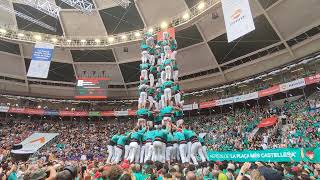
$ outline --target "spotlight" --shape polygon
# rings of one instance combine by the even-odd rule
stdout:
[[[86,41],[87,40],[83,39],[79,41],[82,43],[85,43]]]
[[[35,35],[33,36],[35,40],[41,40],[43,38],[39,35]]]
[[[122,40],[126,40],[127,38],[127,36],[126,35],[122,35],[121,38]]]
[[[185,20],[189,19],[190,17],[189,13],[185,13],[182,18]]]
[[[73,42],[69,39],[65,41],[68,43],[70,43]]]
[[[162,22],[160,26],[161,26],[162,29],[166,29],[168,26],[169,25],[165,22]]]
[[[19,37],[23,37],[26,36],[22,33],[18,33],[17,36]]]
[[[51,41],[55,43],[58,41],[56,38],[52,38]]]
[[[95,39],[95,40],[96,43],[100,43],[101,42],[100,39]]]
[[[109,43],[112,43],[114,41],[114,37],[109,37],[108,40]]]
[[[3,34],[7,33],[8,32],[4,29],[0,29],[0,33]]]
[[[153,28],[149,28],[148,32],[151,33],[155,32],[154,31],[154,29]]]
[[[136,37],[140,37],[142,35],[138,32],[136,32],[135,35]]]
[[[204,2],[200,2],[197,7],[198,10],[203,10],[205,6],[205,3]]]

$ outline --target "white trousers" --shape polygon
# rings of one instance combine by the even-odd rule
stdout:
[[[174,70],[176,71],[173,71],[173,79],[174,81],[178,81],[178,75],[179,71],[178,70]]]
[[[134,162],[135,159],[136,161],[137,154],[140,155],[140,152],[138,151],[139,147],[139,144],[136,142],[131,142],[129,145],[130,150],[128,159],[130,163]]]
[[[125,150],[124,159],[128,159],[130,150],[129,145],[125,145]]]
[[[148,96],[149,105],[149,109],[152,109],[153,105],[154,105],[155,101],[153,97],[154,96]]]
[[[174,143],[173,146],[173,160],[180,160],[179,145],[176,143]]]
[[[172,95],[172,93],[171,88],[165,88],[164,91],[164,95],[165,105],[168,106],[169,105],[168,102],[171,101]]]
[[[147,93],[145,92],[140,92],[139,103],[140,104],[141,104],[145,105],[147,100]]]
[[[145,162],[152,159],[153,147],[152,143],[150,142],[149,142],[145,144],[145,155],[144,162]]]
[[[142,76],[144,80],[148,80],[148,71],[146,69],[142,69],[144,70],[141,70],[141,78]]]
[[[163,84],[165,82],[166,78],[166,72],[165,71],[161,71],[161,77],[160,75],[161,79],[161,84]]]
[[[149,75],[150,88],[151,87],[155,86],[154,85],[154,76],[151,72]]]
[[[169,46],[164,46],[165,58],[168,59],[171,57],[171,50]]]
[[[201,143],[199,142],[194,142],[196,143],[192,143],[191,150],[191,158],[194,164],[197,165],[198,165],[197,158],[196,160],[196,156],[198,153],[200,157],[202,162],[205,162],[206,160],[206,159],[203,152]]]
[[[148,52],[146,51],[142,51],[141,54],[142,55],[141,60],[143,64],[146,63],[147,63],[148,57]]]
[[[191,156],[191,150],[192,142],[188,142],[187,145],[187,162],[190,162]]]
[[[146,150],[145,145],[142,145],[140,149],[140,158],[139,156],[140,160],[140,163],[143,163],[144,161],[145,153],[145,151],[146,153],[145,148]]]
[[[209,160],[207,150],[207,146],[202,146],[202,149],[205,157],[208,162]]]
[[[108,154],[107,163],[111,163],[112,162],[112,158],[115,156],[114,151],[114,146],[108,145],[107,146]]]
[[[162,95],[160,100],[159,101],[159,109],[163,109],[161,108],[165,107],[165,100],[164,95]]]
[[[118,164],[121,160],[121,158],[123,150],[116,146],[115,145],[114,151],[115,149],[115,159],[114,163]]]
[[[181,94],[180,93],[176,93],[174,96],[176,106],[181,106]]]
[[[166,80],[170,80],[171,78],[171,72],[172,74],[171,70],[171,66],[169,65],[168,64],[165,68],[166,77],[165,75]]]
[[[153,67],[155,63],[155,59],[154,55],[149,55],[149,62]]]
[[[169,146],[167,147],[166,148],[166,153],[165,151],[166,161],[170,161],[173,160],[173,146]]]
[[[179,147],[179,151],[182,163],[184,163],[188,162],[187,159],[186,154],[187,156],[187,145],[185,144],[180,144]]]
[[[175,59],[174,60],[176,59],[177,51],[173,51],[171,55],[171,59]]]
[[[154,141],[153,146],[154,149],[153,154],[154,152],[153,157],[154,161],[158,161],[163,162],[163,160],[166,158],[162,156],[164,155],[163,154],[165,153],[162,153],[166,150],[163,147],[163,143],[159,141]]]

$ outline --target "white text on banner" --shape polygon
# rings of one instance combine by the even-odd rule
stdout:
[[[43,78],[47,78],[48,76],[49,70],[53,52],[54,46],[54,45],[46,43],[36,43],[33,49],[32,55],[32,59],[28,70],[27,76],[30,77]]]
[[[250,7],[248,0],[221,0],[225,23],[227,34],[228,42],[231,42],[240,37],[256,29],[255,28],[255,27]]]

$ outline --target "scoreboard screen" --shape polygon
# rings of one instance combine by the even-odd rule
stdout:
[[[76,90],[76,94],[75,99],[106,99],[107,97],[107,90],[109,78],[78,78],[77,81]]]

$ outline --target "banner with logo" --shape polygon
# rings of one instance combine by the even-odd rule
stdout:
[[[128,115],[131,116],[135,116],[136,114],[136,110],[128,110]]]
[[[307,85],[316,83],[320,82],[320,74],[316,74],[316,75],[308,77],[305,78],[305,82]]]
[[[254,92],[252,93],[246,94],[238,96],[234,96],[233,99],[234,102],[241,102],[249,100],[256,99],[259,97],[258,92]]]
[[[0,106],[0,112],[8,112],[9,110],[9,106]]]
[[[306,85],[305,80],[306,79],[303,78],[299,79],[289,82],[281,84],[280,85],[280,91],[282,92],[297,88],[302,87]]]
[[[259,91],[259,97],[263,97],[275,94],[280,92],[280,86],[278,85],[277,85],[270,87],[270,88]]]
[[[192,106],[193,111],[194,109],[198,109],[199,107],[197,103],[193,103]]]
[[[192,110],[193,106],[192,104],[186,104],[188,105],[183,105],[183,110],[185,111]]]
[[[60,113],[56,110],[45,110],[44,113],[44,115],[53,116],[58,116],[59,114]]]
[[[117,116],[128,116],[128,111],[114,111],[114,115]]]
[[[76,116],[80,117],[81,115],[81,117],[86,116],[88,116],[88,112],[84,111],[59,111],[59,115],[62,116]]]
[[[8,109],[10,110],[8,112],[12,113],[16,113],[21,114],[25,113],[25,108],[16,108],[12,107]]]
[[[231,42],[248,33],[256,29],[255,28],[255,27],[250,7],[248,0],[221,0],[225,23],[227,34],[228,42]]]
[[[32,55],[32,59],[28,70],[27,76],[30,77],[42,78],[46,78],[48,77],[49,69],[53,53],[54,47],[54,45],[53,44],[43,43],[36,43],[33,49]]]
[[[162,35],[163,37],[163,32],[168,32],[171,38],[172,37],[174,40],[175,38],[175,28],[168,28],[165,30],[161,31],[157,33],[157,40],[160,41],[163,39]]]
[[[230,97],[228,98],[216,100],[216,105],[219,106],[228,104],[232,104],[234,102],[233,99],[235,98],[232,97]]]
[[[102,115],[100,116],[109,117],[115,116],[114,111],[103,111],[99,113]]]
[[[90,116],[94,116],[98,117],[101,116],[100,112],[98,111],[91,111],[87,114]]]
[[[304,150],[303,148],[303,153],[304,153],[303,157],[303,161],[308,162],[315,163],[319,163],[320,161],[320,148],[305,148]]]
[[[217,106],[216,105],[216,101],[214,100],[212,101],[204,102],[200,102],[199,107],[201,109],[213,107]]]
[[[221,161],[228,160],[226,161],[245,162],[258,162],[256,161],[263,162],[290,162],[292,157],[292,159],[296,162],[300,162],[298,161],[302,160],[301,153],[301,149],[297,148],[283,148],[285,149],[281,149],[259,150],[255,150],[233,151],[228,151],[224,152],[210,151],[208,152],[208,156],[210,161],[217,161],[217,160]]]
[[[27,108],[24,110],[25,114],[34,115],[44,115],[44,110],[42,109],[35,109]]]

